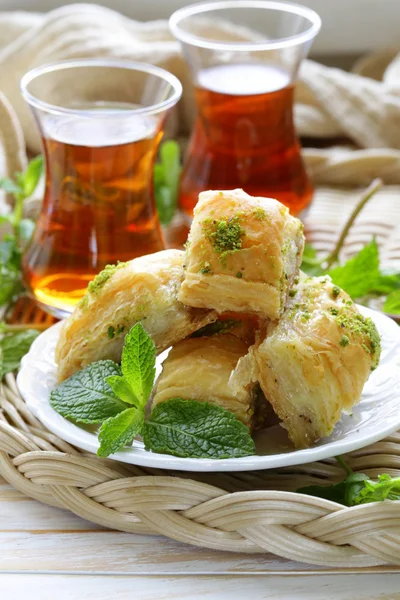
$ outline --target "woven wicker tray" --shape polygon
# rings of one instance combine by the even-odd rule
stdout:
[[[299,487],[314,484],[333,483],[343,478],[343,471],[333,459],[272,471],[226,474],[213,474],[170,472],[124,465],[81,452],[47,431],[29,411],[18,392],[13,375],[7,375],[0,390],[0,475],[21,492],[48,505],[66,508],[79,516],[102,526],[131,533],[158,534],[196,546],[233,552],[272,553],[278,556],[315,565],[351,568],[378,566],[387,564],[400,565],[400,501],[364,505],[348,508],[332,502],[295,493]],[[344,220],[354,202],[350,196],[331,191],[319,193],[308,218],[308,236],[325,249],[329,249],[338,233],[338,221]],[[374,479],[383,472],[400,477],[400,431],[382,441],[348,455],[346,459],[353,470],[364,472]],[[400,253],[391,205],[388,200],[387,225],[378,226],[381,244],[392,260],[398,260]],[[51,324],[50,318],[35,310],[29,302],[21,302],[14,311],[11,320],[22,323],[33,322]],[[355,227],[347,248],[353,248],[365,242],[372,224],[378,221],[367,214]],[[379,198],[379,222],[388,191],[385,187],[384,197]],[[400,188],[394,188],[392,194],[398,196]],[[386,239],[391,243],[391,248],[384,247]]]

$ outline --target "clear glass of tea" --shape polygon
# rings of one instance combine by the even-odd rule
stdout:
[[[288,206],[294,215],[300,213],[311,201],[312,189],[304,167],[293,121],[294,85],[302,59],[306,56],[321,23],[318,15],[306,7],[290,3],[259,0],[233,0],[198,4],[180,9],[170,17],[170,29],[181,45],[192,74],[197,104],[197,117],[189,145],[180,187],[180,205],[184,212],[190,217],[200,191],[207,189],[223,189],[242,188],[251,195],[274,197]]]
[[[161,68],[139,63],[101,59],[67,61],[43,66],[26,73],[21,82],[22,94],[31,107],[42,137],[46,166],[46,181],[43,205],[32,240],[25,254],[23,265],[26,283],[37,302],[46,310],[58,317],[68,315],[83,295],[88,282],[106,265],[162,250],[164,245],[153,198],[153,165],[167,113],[180,99],[182,88],[176,77]]]

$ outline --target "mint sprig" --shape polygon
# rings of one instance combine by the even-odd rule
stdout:
[[[25,173],[15,173],[15,180],[7,177],[0,179],[0,188],[13,195],[15,200],[13,211],[7,215],[0,216],[0,224],[7,223],[12,227],[12,233],[6,235],[0,245],[0,306],[6,305],[21,292],[23,288],[21,278],[22,251],[31,238],[34,228],[34,223],[29,219],[23,219],[23,203],[34,191],[39,181],[43,171],[43,156],[38,156],[29,163]]]
[[[126,406],[117,396],[107,382],[108,377],[119,376],[121,372],[120,366],[110,360],[103,360],[95,363],[78,372],[63,382],[50,393],[50,404],[58,413],[79,423],[102,423],[107,419],[114,416],[125,410]]]
[[[255,446],[248,429],[233,413],[215,405],[205,402],[175,398],[159,404],[154,408],[144,427],[143,438],[146,449],[161,453],[182,457],[219,459],[244,457],[255,453]]]
[[[97,455],[106,457],[117,452],[124,446],[131,443],[134,439],[142,430],[144,422],[144,411],[133,408],[128,408],[116,416],[111,418],[104,422],[99,432],[100,447]]]
[[[50,401],[53,408],[63,416],[81,423],[102,423],[99,433],[99,455],[104,457],[115,453],[128,444],[138,435],[142,435],[147,450],[183,457],[208,458],[213,459],[239,457],[254,454],[255,448],[248,428],[231,412],[211,404],[193,400],[171,399],[156,406],[146,421],[145,409],[154,384],[156,353],[155,345],[141,324],[137,323],[127,334],[122,355],[121,367],[112,361],[100,361],[75,374],[52,391]]]
[[[0,324],[0,333],[5,332],[5,335],[0,340],[0,381],[7,373],[15,371],[19,368],[21,359],[28,351],[32,343],[38,334],[38,331],[30,329],[14,332],[7,332],[7,326]]]
[[[339,463],[345,469],[347,474],[344,480],[336,484],[325,486],[308,486],[297,490],[296,492],[327,499],[349,507],[368,503],[379,502],[386,500],[400,500],[400,478],[393,478],[387,474],[383,474],[379,476],[377,481],[373,481],[365,473],[354,473],[343,460],[340,456],[337,459]]]
[[[343,289],[354,299],[365,303],[368,297],[388,295],[384,307],[387,312],[400,313],[400,273],[388,274],[383,272],[380,265],[378,244],[374,238],[355,255],[342,265],[339,264],[339,253],[355,220],[366,204],[383,185],[380,179],[373,181],[361,196],[359,201],[345,224],[333,251],[327,256],[322,259],[318,259],[316,250],[309,244],[305,245],[301,268],[308,276],[316,276],[328,274],[332,279],[333,283]]]
[[[154,184],[155,200],[159,218],[162,225],[168,225],[173,218],[177,209],[178,193],[179,182],[181,170],[180,159],[180,150],[179,145],[176,141],[168,140],[161,145],[160,150],[160,161],[154,165]]]

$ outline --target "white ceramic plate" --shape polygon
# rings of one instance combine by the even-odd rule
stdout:
[[[249,457],[217,460],[181,458],[148,452],[140,441],[134,441],[133,446],[117,453],[111,457],[116,460],[137,465],[166,469],[190,471],[238,471],[268,469],[306,463],[350,452],[375,442],[400,428],[400,328],[392,320],[380,313],[360,307],[362,313],[373,318],[382,337],[382,353],[380,365],[371,375],[366,385],[360,402],[351,416],[343,415],[330,437],[323,439],[312,448],[294,451],[282,427],[277,426],[258,432],[256,439],[257,454]],[[60,324],[56,324],[38,337],[23,360],[17,383],[20,391],[32,413],[52,432],[73,445],[89,452],[96,453],[99,445],[97,435],[69,422],[53,410],[49,403],[49,395],[56,382],[56,366],[54,360],[54,351],[60,331]],[[167,352],[158,358],[157,375]]]

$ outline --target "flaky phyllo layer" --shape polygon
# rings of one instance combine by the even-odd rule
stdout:
[[[119,362],[126,334],[136,322],[141,321],[147,332],[152,338],[159,353],[217,318],[213,311],[194,309],[183,305],[177,298],[182,277],[184,252],[177,250],[167,250],[150,255],[144,256],[116,266],[111,266],[100,273],[90,285],[86,295],[71,317],[64,322],[56,350],[56,361],[58,365],[58,379],[62,381],[86,366],[98,360],[109,359]]]
[[[240,360],[229,382],[234,389],[246,380],[250,382],[258,381],[267,399],[282,422],[295,446],[299,448],[307,447],[319,439],[330,434],[340,418],[342,411],[350,411],[360,399],[363,387],[371,371],[379,363],[380,349],[379,335],[372,320],[362,316],[348,295],[332,283],[329,277],[307,279],[294,288],[285,310],[279,322],[269,323],[263,331],[259,331],[257,343],[251,347],[247,356]]]
[[[183,304],[199,308],[212,308],[219,312],[231,311],[257,314],[264,318],[277,319],[282,314],[290,287],[298,273],[304,244],[302,223],[290,215],[288,209],[275,199],[251,197],[242,190],[204,192],[200,194],[188,240],[184,278],[178,297]]]
[[[183,340],[173,347],[163,365],[163,370],[157,382],[155,393],[153,400],[153,406],[172,398],[192,399],[209,402],[231,411],[245,424],[251,428],[254,411],[254,404],[256,396],[254,385],[239,385],[234,391],[228,384],[232,370],[236,367],[238,360],[247,353],[248,347],[246,343],[231,333],[227,333],[208,337],[199,337]]]

